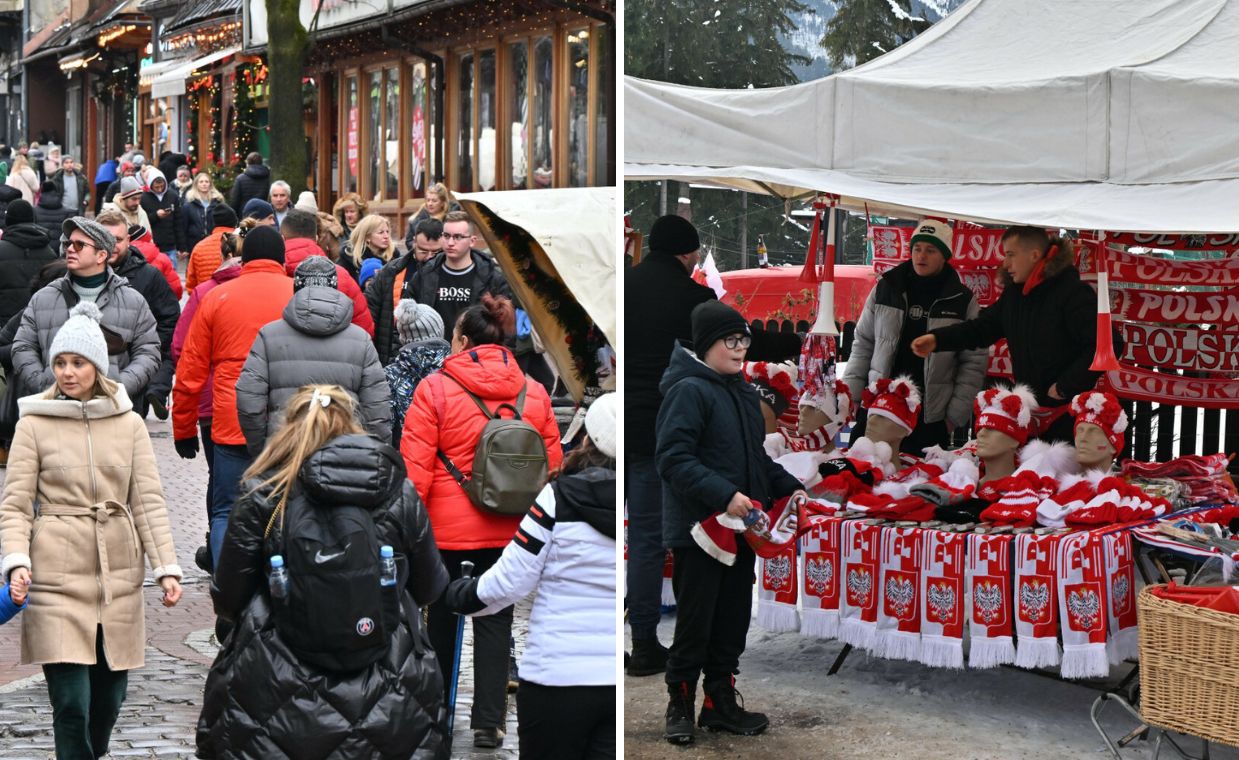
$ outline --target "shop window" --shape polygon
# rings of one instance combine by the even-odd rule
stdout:
[[[492,49],[481,51],[478,56],[478,125],[479,141],[477,154],[478,160],[478,184],[480,191],[493,190],[496,186],[497,132],[497,86],[496,51]]]
[[[614,170],[614,149],[612,133],[612,113],[614,106],[614,88],[615,72],[609,67],[614,63],[613,52],[614,39],[609,28],[602,25],[594,26],[594,51],[596,66],[594,93],[596,105],[594,111],[595,125],[592,131],[594,151],[592,184],[598,186],[613,185],[615,181]]]
[[[553,183],[553,159],[554,151],[553,134],[554,94],[553,44],[549,35],[537,39],[534,44],[533,91],[532,168],[532,187],[539,188],[551,187]]]
[[[474,189],[473,178],[474,145],[473,136],[473,112],[474,56],[472,52],[459,55],[457,64],[458,78],[457,94],[456,145],[457,167],[455,190],[469,192]]]
[[[428,183],[427,171],[428,167],[428,153],[427,132],[428,126],[432,127],[428,105],[429,101],[427,86],[427,64],[420,61],[412,65],[410,98],[411,108],[409,153],[411,164],[410,182],[412,194],[419,198]]]
[[[399,199],[400,157],[399,121],[400,107],[400,71],[395,68],[390,68],[385,71],[386,101],[385,119],[383,130],[385,138],[383,144],[384,153],[382,165],[384,169],[385,183],[384,197],[389,200]]]
[[[347,76],[345,87],[345,150],[347,158],[345,163],[344,182],[344,192],[356,192],[358,188],[358,182],[360,151],[360,103],[357,76]]]
[[[570,186],[580,187],[589,185],[589,142],[590,48],[589,29],[572,30],[567,36],[568,54],[568,138],[568,177]]]
[[[507,90],[507,138],[509,149],[507,167],[507,180],[511,189],[522,189],[528,186],[529,170],[529,66],[528,43],[522,41],[509,45],[509,54]]]
[[[366,180],[367,191],[366,196],[375,201],[381,200],[380,185],[379,179],[382,173],[382,153],[381,128],[383,111],[382,106],[383,102],[382,98],[383,80],[381,71],[373,71],[368,74],[367,143],[368,169]]]

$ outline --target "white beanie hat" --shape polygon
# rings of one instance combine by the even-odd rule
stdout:
[[[444,334],[444,324],[441,315],[431,307],[408,298],[400,300],[395,309],[394,314],[398,335],[403,346],[416,341],[427,340],[433,338],[442,338]]]
[[[94,364],[100,374],[106,375],[109,369],[109,355],[106,342],[100,325],[101,313],[95,303],[83,301],[70,310],[69,317],[53,338],[49,354],[49,361],[53,362],[58,355],[65,353],[79,354]]]
[[[313,214],[317,214],[319,209],[317,201],[313,192],[309,191],[302,191],[299,195],[294,208]]]
[[[616,392],[602,395],[595,399],[588,409],[585,420],[586,432],[596,448],[608,457],[614,459],[617,455],[616,402]]]

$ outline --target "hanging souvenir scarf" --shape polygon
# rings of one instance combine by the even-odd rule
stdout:
[[[1064,536],[1059,542],[1058,576],[1058,599],[1063,641],[1063,652],[1061,674],[1065,678],[1105,677],[1109,672],[1106,645],[1107,632],[1106,565],[1104,554],[1104,539],[1087,531]]]
[[[805,635],[822,638],[835,638],[839,637],[840,603],[839,575],[840,571],[840,538],[842,521],[835,517],[816,517],[810,519],[808,528],[800,540],[801,552],[801,585],[803,604],[800,632]]]
[[[1017,647],[1015,665],[1025,668],[1042,668],[1058,666],[1062,653],[1058,641],[1058,620],[1056,598],[1056,572],[1059,535],[1046,535],[1023,534],[1015,537],[1016,590],[1015,595]]]
[[[962,669],[964,665],[962,642],[963,638],[965,599],[964,587],[966,560],[967,535],[933,530],[924,531],[922,572],[920,577],[921,623],[920,661],[928,666]]]
[[[840,639],[856,647],[872,650],[875,644],[877,611],[878,607],[881,540],[881,528],[852,520],[844,523],[841,535],[843,543],[843,568]]]
[[[882,554],[881,590],[882,596],[879,608],[875,654],[883,657],[916,661],[920,660],[920,571],[922,560],[923,529],[917,528],[901,528],[887,527],[882,530],[881,550]]]
[[[1013,536],[1007,535],[969,534],[968,539],[968,578],[971,602],[969,666],[973,668],[989,668],[1014,662],[1013,619],[1011,612],[1011,592],[1012,584],[1010,554]]]
[[[1108,586],[1107,624],[1109,637],[1107,648],[1110,663],[1117,665],[1126,659],[1138,657],[1138,636],[1134,576],[1134,559],[1131,535],[1126,530],[1116,533],[1110,533],[1103,536]]]

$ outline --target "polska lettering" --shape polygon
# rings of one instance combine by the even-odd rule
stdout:
[[[1004,257],[1001,242],[1004,229],[956,229],[954,233],[951,264],[957,269],[980,269],[1000,266]],[[877,259],[893,260],[897,263],[910,258],[910,240],[915,228],[894,226],[872,226],[871,233],[874,246],[875,265]],[[925,228],[915,231],[926,232]]]
[[[1239,371],[1239,333],[1210,331],[1196,329],[1123,323],[1121,329],[1124,339],[1124,351],[1122,359],[1133,364],[1175,368],[1175,369],[1229,373]]]
[[[1239,286],[1239,259],[1230,258],[1201,261],[1173,261],[1152,256],[1107,250],[1106,260],[1110,278],[1117,281],[1164,285]]]
[[[1239,233],[1203,234],[1193,234],[1185,235],[1158,233],[1120,233],[1109,238],[1109,242],[1132,246],[1137,246],[1175,250],[1224,251],[1234,251],[1239,249]]]
[[[1239,408],[1239,385],[1229,378],[1203,379],[1164,374],[1136,367],[1124,366],[1121,370],[1108,372],[1106,376],[1107,385],[1120,397],[1129,400],[1154,402],[1162,404],[1180,404],[1209,409],[1230,409]]]
[[[1215,324],[1229,326],[1239,326],[1239,296],[1234,293],[1183,293],[1111,288],[1112,313],[1117,317],[1138,322],[1197,324]]]

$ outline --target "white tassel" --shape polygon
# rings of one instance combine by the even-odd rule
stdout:
[[[791,605],[776,603],[772,601],[759,600],[756,622],[764,629],[775,633],[798,631],[800,627],[799,616],[795,607]]]
[[[893,629],[883,631],[878,634],[874,654],[889,659],[895,659],[911,661],[920,661],[921,653],[921,638],[919,633],[910,633]]]
[[[834,639],[839,637],[840,623],[839,612],[835,610],[807,609],[801,613],[800,633],[805,636],[816,638]]]
[[[1107,655],[1111,664],[1118,665],[1128,659],[1138,659],[1139,653],[1138,628],[1128,628],[1120,631],[1108,638],[1106,646]]]
[[[676,601],[673,586],[671,579],[664,577],[662,582],[661,599],[661,605],[670,607],[676,605]]]
[[[1050,668],[1058,666],[1061,660],[1061,651],[1057,640],[1052,638],[1020,638],[1016,652],[1015,665],[1019,667],[1028,669],[1043,668]]]
[[[1083,645],[1064,645],[1061,670],[1062,677],[1069,679],[1096,678],[1109,676],[1110,668],[1105,645],[1095,644],[1085,644]]]
[[[1012,637],[1007,636],[1000,637],[972,638],[968,661],[969,668],[977,669],[992,668],[1000,665],[1013,663],[1015,659],[1015,649]]]
[[[955,669],[964,669],[964,661],[962,640],[935,635],[921,634],[919,662],[931,667]]]
[[[870,651],[875,647],[876,623],[863,621],[858,618],[846,618],[840,626],[839,639],[855,647]]]

